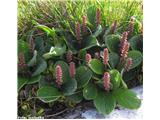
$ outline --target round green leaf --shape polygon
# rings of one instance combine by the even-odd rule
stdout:
[[[54,66],[54,76],[56,71],[56,66],[59,65],[61,66],[62,70],[62,77],[63,83],[67,82],[67,81],[71,80],[69,72],[69,68],[67,63],[63,61],[57,61]]]
[[[74,102],[75,103],[80,103],[83,99],[83,94],[81,92],[79,93],[68,96],[68,98],[69,100]]]
[[[45,49],[44,45],[44,41],[42,36],[39,36],[35,38],[35,48],[40,56],[43,55]]]
[[[46,103],[56,101],[61,95],[61,94],[56,88],[49,86],[44,86],[46,87],[42,87],[37,91],[37,95],[40,100]]]
[[[87,85],[92,76],[92,74],[91,70],[84,66],[81,66],[77,68],[76,71],[75,79],[77,80],[78,88],[85,87],[83,86]]]
[[[20,77],[18,77],[18,91],[28,82],[28,78]]]
[[[95,36],[92,35],[90,36],[86,39],[84,40],[82,44],[83,44],[83,49],[81,50],[86,50],[94,46],[99,46],[99,44]]]
[[[39,81],[39,88],[46,86],[50,86],[55,87],[58,85],[56,85],[54,80],[50,82],[45,79],[45,78],[46,77],[41,75],[41,79]]]
[[[123,77],[124,81],[129,81],[134,79],[135,77],[136,79],[136,72],[138,72],[134,69],[128,71],[123,73]]]
[[[62,85],[62,88],[64,95],[71,95],[76,91],[77,87],[77,81],[74,79],[72,79],[66,82],[66,83]]]
[[[96,30],[93,34],[94,38],[95,37],[99,36],[102,32],[103,30],[101,25],[98,25],[97,29]]]
[[[114,52],[119,53],[119,45],[120,39],[120,35],[108,35],[104,37],[105,41],[105,45],[106,45],[110,52]]]
[[[41,75],[37,75],[39,76],[32,77],[28,80],[27,84],[33,84],[39,82],[41,78]]]
[[[142,35],[140,34],[133,36],[132,38],[128,40],[132,49],[134,50],[138,50],[139,49],[138,42],[140,42],[140,39],[142,39]]]
[[[118,71],[114,69],[114,70],[109,71],[110,75],[110,80],[112,84],[113,88],[113,90],[117,89],[120,85],[120,84],[122,77],[120,73],[118,72],[120,71]]]
[[[116,101],[114,97],[110,94],[105,93],[101,92],[98,92],[97,96],[94,100],[94,104],[98,111],[104,115],[109,114],[113,111],[116,105]]]
[[[118,104],[125,108],[132,109],[138,109],[139,108],[141,104],[141,100],[139,99],[138,98],[134,92],[130,90],[124,89],[118,89],[114,94],[116,98],[116,100]]]
[[[97,94],[97,91],[96,86],[90,83],[86,85],[83,90],[83,94],[84,98],[88,100],[92,100],[92,99],[96,98]]]
[[[104,66],[100,60],[96,59],[92,59],[89,64],[89,66],[93,72],[95,72],[97,74],[103,74],[104,72]]]
[[[142,56],[141,52],[135,50],[131,50],[133,51],[128,52],[128,58],[132,58],[133,62],[132,66],[129,68],[132,69],[136,67],[140,64],[141,64],[142,60],[143,60],[143,56]]]
[[[44,59],[40,59],[37,65],[36,69],[32,75],[33,77],[38,75],[44,71],[47,67],[47,64],[45,60]]]
[[[95,24],[96,18],[95,19],[96,14],[96,10],[95,6],[90,6],[87,10],[87,15],[89,22],[93,25],[97,25]]]
[[[112,52],[110,53],[109,54],[109,62],[112,67],[115,68],[116,66],[119,62],[120,57],[119,56],[117,53]]]

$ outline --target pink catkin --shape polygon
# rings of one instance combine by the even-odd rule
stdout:
[[[86,25],[87,21],[87,16],[84,15],[83,18],[83,25],[82,23],[83,29],[83,33],[86,33],[86,27],[87,29]]]
[[[110,32],[113,34],[114,34],[117,27],[117,21],[115,20],[112,24]]]
[[[78,21],[75,25],[75,30],[77,42],[80,44],[81,42],[81,30],[80,23]]]
[[[106,91],[109,91],[110,87],[110,74],[107,72],[105,72],[103,78],[103,85]]]
[[[62,69],[60,65],[57,65],[56,68],[56,82],[58,86],[61,86],[62,84]]]
[[[24,54],[23,53],[19,53],[18,59],[19,59],[18,63],[18,67],[21,69],[24,69],[26,67],[25,58]]]
[[[96,13],[96,24],[97,26],[100,25],[101,17],[101,12],[99,8],[97,8]]]
[[[130,18],[130,22],[128,30],[129,28],[129,32],[130,34],[133,33],[134,29],[134,22],[135,18],[133,16]]]
[[[67,62],[70,63],[73,59],[73,55],[71,50],[69,50],[66,55]]]
[[[142,21],[140,31],[143,36],[143,23]]]
[[[120,46],[121,48],[126,41],[127,43],[128,32],[127,30],[127,32],[123,32],[122,35],[121,39],[120,40]]]
[[[124,42],[124,43],[121,49],[121,56],[122,58],[126,58],[128,54],[128,52],[130,45],[128,42]]]
[[[91,60],[92,59],[90,54],[87,53],[85,59],[86,59],[86,63],[89,63]]]
[[[108,49],[106,47],[103,51],[103,56],[104,56],[103,60],[103,64],[106,65],[107,65],[109,60],[109,56]]]
[[[70,77],[73,78],[74,78],[76,73],[75,64],[74,62],[70,62],[69,69]]]
[[[125,70],[128,71],[129,71],[131,66],[132,66],[133,62],[132,58],[128,58],[125,65]]]

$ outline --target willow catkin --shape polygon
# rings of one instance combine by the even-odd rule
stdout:
[[[103,64],[106,65],[107,65],[109,60],[109,56],[108,49],[106,47],[103,51],[103,56],[104,56],[103,60]]]
[[[74,78],[76,73],[75,64],[74,62],[70,62],[69,67],[69,71],[71,79],[72,78]]]
[[[110,74],[107,72],[105,72],[103,78],[103,85],[106,91],[109,91],[110,89]]]
[[[89,63],[91,60],[92,59],[90,54],[88,52],[85,57],[86,63]]]
[[[62,84],[62,69],[60,65],[57,65],[56,68],[56,82],[58,86],[61,86]]]

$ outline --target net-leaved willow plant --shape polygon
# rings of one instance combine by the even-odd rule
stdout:
[[[126,76],[136,71],[142,63],[142,41],[143,37],[141,24],[135,17],[131,17],[131,19],[128,23],[128,28],[123,32],[119,32],[119,27],[116,19],[110,27],[106,26],[101,26],[101,11],[98,7],[94,15],[89,12],[88,11],[87,15],[82,16],[82,21],[78,21],[74,23],[64,23],[64,27],[69,28],[67,29],[50,28],[46,26],[33,21],[35,27],[30,33],[31,37],[35,33],[40,30],[46,34],[28,38],[27,40],[22,39],[18,41],[18,91],[22,89],[25,85],[30,84],[38,84],[39,88],[37,91],[37,98],[46,103],[54,103],[55,101],[64,102],[68,101],[75,104],[80,102],[84,99],[93,101],[95,106],[99,112],[105,115],[110,113],[114,110],[117,105],[125,108],[132,109],[136,109],[140,107],[141,101],[136,95],[133,91],[129,90],[125,81],[132,78]],[[137,33],[135,36],[135,30]],[[93,23],[93,18],[95,20]]]

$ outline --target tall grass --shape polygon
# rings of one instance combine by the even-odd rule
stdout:
[[[118,21],[119,26],[123,26],[127,25],[131,16],[135,16],[138,20],[142,21],[143,17],[142,6],[142,0],[78,0],[80,1],[74,0],[19,0],[18,3],[18,31],[19,37],[20,37],[25,34],[28,30],[32,29],[32,20],[34,20],[42,24],[53,27],[61,27],[65,29],[69,27],[71,23],[75,23],[77,21],[82,21],[82,17],[83,15],[87,14],[88,9],[92,7],[96,9],[96,8],[100,8],[102,12],[102,25],[111,25],[114,20]],[[92,9],[92,10],[94,14],[94,9]]]

